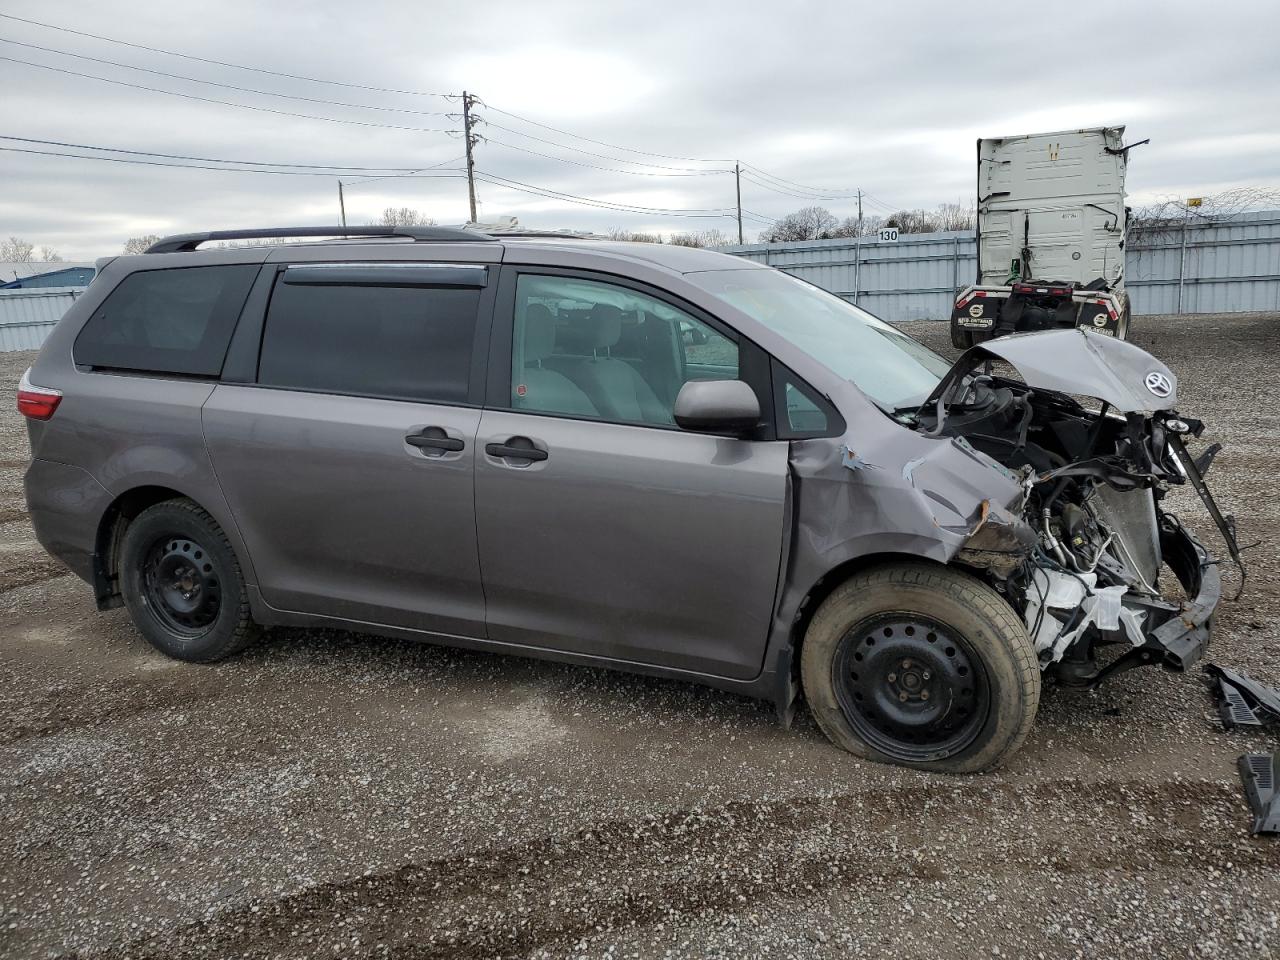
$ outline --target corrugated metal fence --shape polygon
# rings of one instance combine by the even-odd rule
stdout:
[[[1128,246],[1126,280],[1136,314],[1207,313],[1280,310],[1280,210],[1176,227]],[[860,244],[848,239],[727,247],[724,251],[778,267],[859,304],[886,320],[948,319],[955,290],[973,280],[977,270],[973,232],[903,235],[896,244],[864,239]],[[0,290],[0,351],[36,349],[82,289],[78,288]]]
[[[1135,314],[1207,313],[1280,310],[1280,211],[1271,211],[1172,228],[1129,245],[1126,261],[1126,281]],[[898,243],[881,243],[864,237],[861,243],[848,239],[723,247],[724,251],[777,267],[861,305],[885,320],[948,319],[955,290],[973,281],[977,271],[975,236],[969,231],[900,236]]]
[[[0,290],[0,352],[38,349],[58,321],[85,288],[43,288]]]

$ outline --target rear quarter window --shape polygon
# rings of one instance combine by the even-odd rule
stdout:
[[[259,269],[258,265],[223,265],[140,271],[128,275],[95,311],[78,335],[73,350],[75,363],[92,367],[195,376],[217,377],[220,373],[230,339],[249,290]]]

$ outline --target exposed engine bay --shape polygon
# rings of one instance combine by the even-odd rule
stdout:
[[[1202,435],[1203,423],[1176,413],[1176,378],[1165,366],[1135,346],[1074,329],[1055,333],[1003,338],[970,349],[910,421],[924,435],[951,438],[991,457],[1019,478],[1021,498],[986,511],[955,558],[991,584],[1022,614],[1043,669],[1066,684],[1091,685],[1119,670],[1149,662],[1183,670],[1199,659],[1208,641],[1208,622],[1222,591],[1217,561],[1162,504],[1173,485],[1191,484],[1217,524],[1232,560],[1240,564],[1233,521],[1220,513],[1202,479],[1220,446],[1212,445],[1193,461],[1183,440]]]

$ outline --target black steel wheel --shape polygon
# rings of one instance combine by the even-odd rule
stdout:
[[[985,724],[990,706],[990,686],[981,659],[957,631],[931,618],[910,614],[888,614],[863,621],[847,630],[833,663],[833,684],[844,716],[861,737],[884,754],[898,760],[919,762],[953,757],[971,744]]]
[[[209,552],[196,541],[175,534],[157,537],[147,552],[142,575],[144,594],[154,613],[169,629],[178,634],[198,635],[215,623],[220,607],[221,587]]]
[[[946,773],[976,773],[994,768],[1013,755],[1029,732],[1038,706],[1041,678],[1033,646],[1019,617],[998,593],[974,577],[956,568],[919,561],[900,561],[863,569],[835,588],[819,606],[807,628],[800,653],[802,683],[805,697],[818,725],[835,744],[866,759]]]
[[[256,632],[250,615],[247,593],[239,562],[224,532],[208,513],[193,502],[184,499],[161,502],[146,509],[127,523],[117,561],[123,598],[137,629],[153,646],[172,657],[192,662],[212,662],[235,653],[252,641]]]

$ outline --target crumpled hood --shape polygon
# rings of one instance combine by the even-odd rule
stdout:
[[[1126,342],[1077,328],[1010,335],[981,343],[965,352],[926,403],[934,403],[950,383],[976,366],[976,362],[989,357],[1004,360],[1016,369],[1030,387],[1099,398],[1119,412],[1149,415],[1177,407],[1177,379],[1167,366],[1140,348]]]

